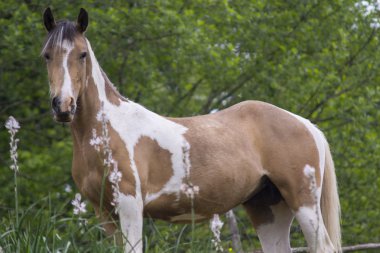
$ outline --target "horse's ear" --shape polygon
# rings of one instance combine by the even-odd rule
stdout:
[[[55,28],[56,24],[51,10],[49,6],[45,11],[43,15],[44,20],[44,24],[48,32],[49,32]]]
[[[86,10],[82,8],[81,8],[78,16],[77,23],[77,28],[80,33],[84,33],[85,32],[88,25],[88,14]]]

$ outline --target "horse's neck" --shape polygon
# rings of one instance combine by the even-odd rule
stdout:
[[[87,68],[88,74],[86,85],[78,102],[78,110],[76,115],[72,124],[72,129],[74,141],[83,141],[83,137],[87,136],[95,128],[99,129],[102,123],[97,120],[97,116],[102,109],[110,120],[113,119],[129,121],[129,125],[138,128],[151,118],[156,118],[160,116],[131,101],[122,97],[114,87],[100,67],[93,52],[89,43],[88,44],[89,56]]]

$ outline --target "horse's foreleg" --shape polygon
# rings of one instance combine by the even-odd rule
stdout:
[[[120,233],[121,232],[117,230],[118,227],[116,221],[115,222],[111,214],[106,210],[104,209],[101,213],[98,206],[94,205],[94,209],[97,217],[101,220],[101,224],[105,231],[106,236],[113,236],[117,243],[117,244],[121,245],[122,243],[122,237]]]
[[[119,198],[118,207],[118,213],[119,213],[121,229],[123,234],[125,249],[125,253],[142,253],[143,247],[142,237],[143,217],[143,206],[142,202],[134,197],[135,196],[120,194]]]

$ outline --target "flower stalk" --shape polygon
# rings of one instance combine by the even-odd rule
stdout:
[[[15,138],[17,133],[20,128],[19,122],[12,116],[10,116],[6,122],[5,126],[8,131],[10,135],[10,156],[12,163],[10,166],[11,170],[13,170],[14,174],[14,185],[15,203],[16,221],[16,225],[17,229],[19,225],[19,216],[18,195],[18,189],[17,178],[17,174],[19,170],[18,161],[18,155],[17,151],[19,139]]]
[[[113,199],[110,203],[114,206],[117,207],[120,193],[119,182],[121,181],[122,175],[121,171],[119,170],[117,161],[114,161],[112,151],[110,145],[110,138],[109,134],[108,125],[109,120],[105,112],[104,107],[104,103],[102,103],[101,108],[96,117],[98,122],[100,122],[102,127],[100,136],[97,135],[96,129],[93,129],[93,136],[89,143],[100,153],[103,152],[103,164],[105,168],[102,180],[102,188],[100,200],[100,214],[102,215],[103,202],[104,196],[104,190],[107,176],[112,188]],[[115,208],[115,212],[117,213],[117,208]]]
[[[220,233],[221,235],[221,230],[223,226],[224,223],[221,221],[218,214],[214,214],[213,219],[210,220],[210,228],[213,234],[214,238],[213,240],[212,238],[212,242],[217,252],[223,252],[223,248],[221,244]]]

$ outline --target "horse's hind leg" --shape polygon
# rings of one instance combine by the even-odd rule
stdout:
[[[300,178],[297,182],[288,183],[286,187],[278,188],[286,202],[295,215],[295,216],[301,227],[311,253],[331,253],[335,252],[334,247],[324,224],[323,218],[321,212],[321,207],[320,203],[321,195],[321,188],[317,186],[314,174],[314,169],[306,164],[304,171],[304,176]]]
[[[243,204],[256,230],[264,252],[267,253],[290,253],[291,251],[289,237],[290,226],[294,217],[293,213],[283,199],[280,193],[274,185],[268,180],[265,187],[258,193],[249,200]]]
[[[296,212],[296,218],[300,225],[309,247],[311,253],[330,253],[335,252],[323,222],[323,217],[322,217],[319,203],[314,206],[308,207],[300,207]]]

